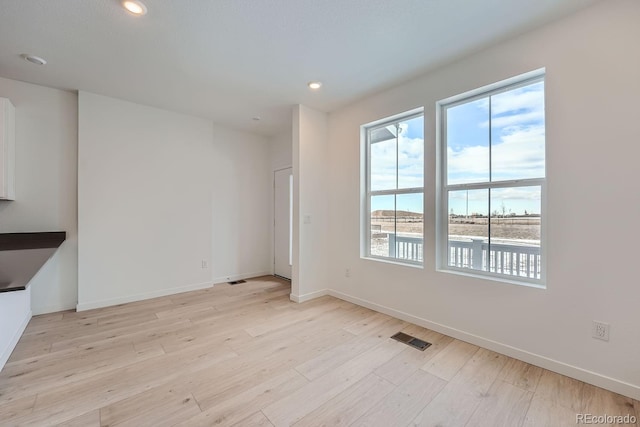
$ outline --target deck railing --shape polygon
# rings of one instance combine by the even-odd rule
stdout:
[[[448,244],[449,266],[461,268],[467,268],[509,275],[540,279],[541,255],[539,246],[501,243],[488,243],[485,239],[473,239],[467,240],[449,240]],[[389,234],[389,257],[418,262],[423,260],[423,238]]]
[[[410,237],[393,234],[389,234],[389,257],[399,259],[414,261],[423,261],[423,239],[418,237]]]
[[[471,239],[471,241],[465,241],[449,240],[449,266],[474,269],[509,275],[540,279],[541,255],[539,246],[501,243],[489,243],[483,239]]]

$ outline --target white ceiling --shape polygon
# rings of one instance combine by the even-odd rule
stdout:
[[[267,135],[286,129],[290,126],[291,105],[299,103],[324,111],[330,111],[380,89],[394,85],[451,60],[573,12],[596,0],[181,0],[144,0],[149,14],[136,18],[121,8],[119,0],[0,0],[0,76],[69,90],[82,90],[209,118],[218,123]],[[49,61],[41,68],[20,58],[22,52],[37,55]],[[305,84],[312,80],[321,80],[325,84],[319,92],[311,92]],[[258,122],[251,120],[255,115],[263,119]]]

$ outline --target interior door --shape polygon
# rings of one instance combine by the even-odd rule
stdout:
[[[292,195],[293,177],[291,168],[274,171],[274,274],[291,280],[292,260]]]

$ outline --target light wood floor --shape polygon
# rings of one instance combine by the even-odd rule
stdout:
[[[0,376],[0,425],[131,426],[319,426],[323,425],[358,426],[576,426],[576,413],[640,416],[639,402],[328,296],[301,304],[289,302],[289,285],[267,276],[236,286],[218,285],[211,289],[79,313],[72,311],[34,317]],[[424,353],[387,338],[400,330],[433,343]]]

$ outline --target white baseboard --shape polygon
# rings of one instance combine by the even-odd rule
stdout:
[[[329,295],[330,291],[328,289],[325,289],[321,290],[301,295],[290,294],[290,300],[295,302],[300,303],[307,301],[324,296]]]
[[[32,313],[30,310],[27,314],[6,348],[4,349],[2,354],[0,354],[0,371],[3,369],[10,356],[25,330],[28,324],[32,317]]]
[[[164,289],[145,293],[130,295],[122,297],[77,304],[76,308],[77,312],[121,304],[138,301],[160,297],[170,295],[202,289],[210,288],[214,285],[210,282],[206,282],[179,287]]]
[[[617,379],[608,377],[588,370],[510,346],[434,322],[397,310],[334,290],[328,290],[327,293],[332,296],[394,317],[479,346],[496,352],[531,364],[614,392],[640,401],[640,387]]]
[[[269,271],[258,271],[260,272],[245,273],[227,276],[218,277],[213,279],[213,283],[216,284],[225,283],[230,281],[243,280],[263,276],[268,276],[273,274]]]
[[[32,308],[33,316],[44,314],[55,313],[69,310],[73,310],[77,307],[76,303],[72,304],[59,304],[42,307]]]

